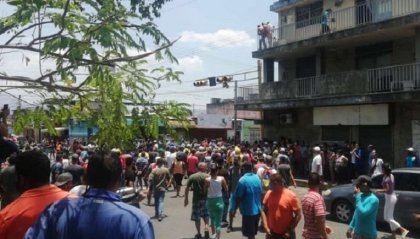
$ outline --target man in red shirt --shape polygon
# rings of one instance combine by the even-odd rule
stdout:
[[[39,217],[45,208],[50,204],[63,198],[71,196],[71,194],[60,189],[54,185],[50,185],[49,177],[50,175],[50,160],[43,153],[36,151],[28,151],[17,156],[15,165],[17,177],[17,184],[18,190],[22,193],[16,200],[0,211],[0,234],[2,239],[11,239],[22,238],[27,230]]]
[[[193,149],[191,150],[191,154],[187,159],[187,173],[188,177],[193,174],[197,172],[197,167],[199,163],[199,160],[197,156],[195,155],[196,151],[197,150]]]
[[[320,176],[316,173],[311,173],[308,180],[309,190],[307,194],[303,197],[302,202],[302,207],[304,218],[304,227],[302,235],[303,239],[327,239],[330,232],[331,234],[331,230],[325,223],[326,209],[324,201],[322,197],[319,193],[319,188],[321,183]]]

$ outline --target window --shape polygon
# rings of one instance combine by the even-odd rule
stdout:
[[[318,24],[320,23],[320,17],[322,16],[323,8],[323,3],[324,2],[320,1],[311,4],[296,8],[296,28],[301,28],[309,25]]]
[[[420,192],[420,174],[416,173],[405,173],[401,175],[397,177],[396,178],[394,174],[395,180],[395,189],[403,191],[411,191]],[[396,180],[399,179],[398,181]]]

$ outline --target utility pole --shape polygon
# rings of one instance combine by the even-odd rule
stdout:
[[[238,130],[237,119],[237,98],[238,82],[236,79],[234,82],[234,140],[235,146],[238,142],[237,131]]]
[[[257,62],[258,80],[258,95],[260,100],[263,97],[260,95],[262,91],[261,92],[262,78],[262,67],[261,60],[258,60]],[[262,140],[264,135],[264,125],[263,123],[261,124],[260,135],[261,136],[260,140]],[[261,108],[260,113],[261,121],[263,121],[264,117],[264,112]]]

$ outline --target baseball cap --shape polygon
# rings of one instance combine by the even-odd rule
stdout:
[[[71,173],[67,172],[63,173],[58,176],[56,183],[55,181],[55,185],[59,187],[71,181],[73,181],[73,177]]]
[[[407,147],[407,151],[414,152],[414,148],[413,147],[409,147],[408,149]]]
[[[319,146],[315,146],[313,149],[313,150],[318,152],[321,151],[321,150]]]
[[[357,186],[358,185],[365,185],[369,187],[370,188],[372,184],[372,181],[370,177],[366,175],[360,175],[355,181],[354,179],[353,185]]]

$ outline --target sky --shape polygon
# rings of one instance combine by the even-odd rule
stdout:
[[[270,6],[275,0],[268,1],[254,0],[174,0],[163,7],[161,16],[155,22],[163,33],[172,40],[182,37],[171,49],[180,65],[171,65],[166,61],[158,63],[152,61],[148,67],[153,68],[161,65],[168,66],[184,72],[180,82],[163,82],[157,92],[156,101],[174,100],[191,104],[193,110],[204,110],[206,104],[210,102],[210,98],[234,98],[233,82],[230,88],[226,89],[219,85],[212,87],[207,86],[199,87],[193,87],[193,81],[215,76],[235,74],[257,70],[257,59],[252,59],[252,51],[257,50],[257,38],[256,29],[258,24],[269,21],[272,25],[277,26],[277,15],[269,10]],[[26,64],[24,56],[16,56],[11,59],[4,59],[0,64],[0,72],[2,68],[20,73],[25,72],[29,74],[38,71],[36,61]],[[16,100],[0,92],[0,103],[9,103],[13,106],[17,104]],[[246,75],[235,75],[233,80],[240,80],[254,78],[258,75],[254,72]],[[3,7],[5,3],[0,3],[0,17],[10,14],[10,9]],[[257,84],[257,80],[239,82],[239,86]],[[22,94],[22,99],[31,102],[35,100],[30,94]]]

